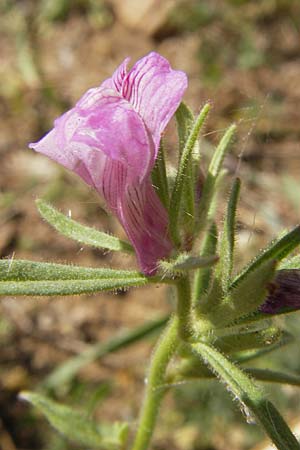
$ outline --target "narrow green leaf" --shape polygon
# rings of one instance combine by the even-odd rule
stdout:
[[[244,369],[246,373],[257,380],[261,381],[274,383],[287,384],[296,386],[300,387],[300,377],[299,375],[283,373],[281,372],[266,369],[252,368]]]
[[[250,262],[235,278],[232,283],[231,287],[235,287],[243,280],[253,271],[268,260],[275,259],[279,261],[286,257],[290,253],[298,246],[300,245],[300,225],[294,228],[294,229],[287,233],[282,237],[270,243],[269,246],[262,250],[257,257]]]
[[[158,154],[155,165],[151,173],[153,185],[161,201],[168,211],[169,205],[169,191],[167,175],[166,170],[165,153],[163,143],[163,141],[161,140],[159,153]]]
[[[71,358],[56,368],[41,384],[41,386],[50,389],[54,389],[72,380],[81,369],[90,363],[108,354],[126,347],[146,337],[155,332],[165,325],[169,318],[169,316],[165,316],[155,320],[154,320],[127,332],[123,332],[106,341],[95,344],[77,356]]]
[[[123,447],[127,436],[128,425],[124,423],[106,424],[102,426],[88,419],[82,414],[69,407],[60,404],[42,395],[31,392],[21,392],[20,398],[27,401],[39,409],[48,420],[53,427],[72,441],[79,443],[87,447],[94,447],[112,450],[118,450]]]
[[[192,127],[187,140],[186,141],[180,160],[178,169],[170,201],[170,233],[175,245],[180,245],[180,239],[178,231],[178,222],[184,187],[188,176],[187,171],[193,150],[200,131],[209,112],[210,108],[210,104],[206,104],[202,109],[195,121]]]
[[[146,281],[139,279],[132,279],[127,279],[129,280],[121,279],[117,280],[117,279],[110,280],[106,279],[83,280],[77,279],[79,280],[34,281],[20,282],[0,282],[0,295],[11,296],[64,296],[69,295],[92,294],[104,291],[113,291],[119,289],[125,289],[131,287],[137,287],[146,284]]]
[[[197,231],[198,233],[206,227],[207,223],[207,219],[215,193],[217,181],[221,173],[222,165],[225,157],[229,149],[229,145],[231,141],[236,130],[236,125],[232,124],[227,130],[221,140],[215,151],[209,166],[208,172],[206,177],[201,195],[201,198],[199,206],[199,210],[197,214]]]
[[[115,251],[121,251],[129,253],[134,252],[132,246],[128,243],[108,234],[83,225],[66,216],[58,211],[52,206],[40,199],[36,201],[37,207],[42,217],[60,233],[65,236],[83,244],[99,248]]]
[[[193,292],[193,296],[194,302],[197,302],[203,294],[207,292],[209,288],[212,272],[212,267],[207,267],[196,271],[194,279]],[[216,253],[216,249],[218,240],[218,231],[215,222],[213,222],[206,234],[203,240],[202,247],[200,251],[200,257],[207,257]]]
[[[36,296],[47,295],[70,295],[88,293],[94,293],[102,291],[111,290],[133,286],[140,286],[148,283],[158,281],[155,277],[148,278],[138,272],[108,269],[98,269],[75,266],[70,266],[61,264],[43,263],[29,261],[15,260],[0,260],[0,295],[32,295]]]
[[[221,280],[222,292],[226,293],[228,289],[230,284],[233,265],[234,250],[235,238],[235,220],[237,204],[238,201],[241,183],[237,177],[234,181],[227,207],[227,212],[225,218],[220,244],[220,248],[218,252],[220,257],[219,262],[216,268],[215,275],[216,279]]]
[[[141,277],[143,279],[146,277],[140,273],[136,271],[118,270],[106,268],[93,268],[71,265],[22,260],[8,259],[0,259],[0,281],[25,281],[60,280],[93,279],[104,279],[137,278]]]
[[[240,401],[242,411],[251,423],[254,417],[262,427],[273,443],[277,446],[278,450],[299,450],[300,446],[295,437],[282,417],[270,401],[266,399],[261,388],[257,386],[253,380],[239,368],[213,347],[203,342],[192,345],[194,352],[199,355],[216,376],[225,384],[234,397]]]
[[[170,384],[174,384],[179,383],[193,379],[193,380],[202,379],[215,379],[216,375],[213,374],[205,365],[201,364],[200,360],[198,365],[194,360],[186,362],[175,370],[170,372],[166,381]],[[300,387],[300,376],[293,374],[288,374],[276,371],[266,369],[250,368],[245,368],[243,372],[258,381],[273,383],[286,384],[295,386]]]

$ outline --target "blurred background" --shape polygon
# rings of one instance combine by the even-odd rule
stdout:
[[[123,236],[122,231],[116,222],[106,215],[97,196],[82,181],[50,161],[28,149],[28,143],[37,140],[52,127],[53,120],[72,105],[88,88],[99,85],[129,55],[132,62],[154,49],[170,60],[173,67],[185,71],[190,79],[185,99],[196,113],[206,100],[212,100],[213,108],[202,139],[204,169],[212,150],[226,127],[234,120],[238,123],[238,135],[226,163],[229,175],[240,174],[243,184],[238,221],[239,257],[241,261],[250,258],[254,252],[282,230],[299,223],[300,180],[300,0],[142,0],[0,0],[0,257],[74,263],[97,267],[102,266],[135,267],[134,259],[107,254],[84,247],[58,235],[39,216],[35,207],[35,198],[44,198],[78,221]],[[171,310],[160,289],[140,289],[91,297],[38,299],[24,298],[2,298],[0,304],[0,446],[2,450],[63,450],[80,448],[54,433],[39,414],[16,398],[21,389],[34,389],[62,363],[123,330],[128,330]],[[246,424],[226,391],[214,381],[178,386],[165,400],[153,445],[154,449],[195,450],[241,450],[253,448],[264,438],[257,428]],[[63,382],[57,381],[48,393],[60,401],[87,409],[98,420],[127,420],[134,424],[142,397],[145,365],[156,336],[87,364]],[[300,392],[295,388],[266,386],[267,392],[292,424],[300,420]],[[300,373],[300,352],[298,342],[255,363],[258,367],[281,368]],[[175,127],[171,125],[167,134],[167,149],[171,159],[176,149]],[[300,317],[284,319],[290,331],[300,338]],[[227,197],[228,182],[224,189],[223,198]],[[219,212],[221,218],[223,202],[221,197]]]

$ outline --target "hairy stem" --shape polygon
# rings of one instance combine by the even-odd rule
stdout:
[[[183,340],[190,340],[193,336],[193,307],[191,295],[191,291],[190,282],[188,276],[184,276],[178,281],[176,285],[177,289],[177,310],[179,334]]]
[[[167,389],[165,382],[165,373],[169,362],[176,350],[178,337],[178,321],[176,317],[173,317],[170,321],[165,331],[161,336],[154,351],[148,374],[145,396],[140,416],[138,428],[132,448],[132,450],[146,450],[150,442],[154,429],[161,401]]]

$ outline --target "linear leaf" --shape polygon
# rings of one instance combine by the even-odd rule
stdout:
[[[23,260],[5,259],[0,259],[0,281],[26,281],[59,280],[75,280],[79,278],[88,280],[89,279],[112,279],[116,278],[117,279],[131,277],[138,278],[136,277],[145,278],[140,272],[136,271],[118,270],[106,268],[93,268],[71,265],[70,265]]]
[[[154,320],[132,330],[126,332],[122,332],[118,335],[106,341],[95,344],[77,356],[71,358],[55,369],[41,384],[44,387],[51,389],[55,388],[69,381],[84,367],[88,364],[108,354],[129,346],[129,345],[146,337],[153,333],[165,325],[169,318],[169,316],[165,316],[158,319]]]
[[[65,405],[60,404],[42,395],[31,392],[21,392],[20,398],[27,401],[39,409],[48,420],[53,427],[72,441],[79,443],[87,447],[96,447],[111,450],[117,450],[122,448],[127,437],[128,425],[124,423],[106,424],[102,426],[88,419],[81,413]]]
[[[213,347],[201,341],[201,343],[191,345],[197,355],[198,354],[218,378],[224,383],[235,398],[239,399],[242,409],[249,416],[254,416],[272,441],[277,446],[278,450],[299,450],[300,446],[295,437],[284,420],[271,402],[265,398],[263,391],[255,383],[250,377]]]
[[[121,251],[129,253],[134,252],[132,246],[128,243],[108,234],[83,225],[66,216],[58,211],[52,206],[40,199],[36,201],[37,207],[42,217],[58,231],[65,236],[83,244],[89,245],[95,247],[115,251]]]
[[[286,384],[292,385],[300,387],[300,376],[295,374],[289,374],[271,370],[267,369],[253,368],[246,368],[245,372],[256,379],[260,381],[275,383]]]
[[[45,263],[17,260],[0,260],[0,295],[32,295],[36,296],[47,295],[71,295],[76,294],[91,293],[128,287],[145,285],[150,281],[159,281],[153,277],[148,278],[136,271],[130,271],[107,269],[98,269],[75,266],[70,266],[61,264]]]
[[[172,372],[169,374],[168,381],[170,384],[175,383],[180,383],[192,379],[196,380],[199,379],[215,379],[215,375],[206,367],[199,364],[195,364],[195,361],[192,361],[190,365],[186,364],[179,367],[177,371]],[[274,383],[294,385],[295,386],[300,387],[300,375],[282,373],[282,372],[267,369],[251,368],[245,368],[244,372],[252,378],[254,378],[259,381]]]

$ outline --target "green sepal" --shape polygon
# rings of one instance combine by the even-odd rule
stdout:
[[[231,392],[235,399],[239,399],[242,410],[251,422],[255,418],[275,445],[277,446],[278,450],[299,450],[300,446],[295,437],[284,420],[271,402],[265,398],[263,391],[251,378],[238,367],[213,347],[203,342],[191,345],[196,355],[200,357],[220,381],[226,385],[227,389]]]
[[[48,389],[55,389],[59,387],[73,379],[81,369],[90,363],[106,355],[117,351],[145,338],[154,333],[164,326],[167,322],[170,316],[165,316],[155,320],[151,321],[129,331],[123,331],[120,333],[104,342],[97,343],[76,356],[69,359],[60,365],[41,382],[41,387]]]
[[[183,194],[185,194],[186,201],[183,207],[190,215],[192,222],[194,219],[194,211],[189,211],[190,207],[194,210],[194,179],[192,183],[188,182],[190,189],[185,188],[187,182],[186,180],[191,176],[187,173],[190,166],[190,162],[192,158],[192,153],[201,129],[210,110],[210,104],[206,104],[202,109],[191,127],[181,155],[170,202],[170,234],[173,241],[176,246],[179,246],[180,242],[178,227],[180,208],[182,204]],[[186,205],[190,205],[187,208]]]
[[[278,327],[272,326],[263,330],[250,332],[227,336],[220,338],[216,339],[214,345],[221,351],[225,353],[230,353],[252,349],[256,349],[274,344],[280,341],[282,333]]]
[[[258,349],[245,351],[232,355],[233,359],[240,364],[246,363],[248,362],[266,355],[278,349],[295,341],[294,336],[284,330],[282,331],[280,340],[266,347]]]
[[[181,102],[175,113],[176,122],[179,141],[179,151],[181,156],[187,140],[195,119],[192,110],[183,102]]]
[[[206,227],[208,215],[211,209],[213,200],[215,196],[216,186],[222,170],[222,165],[225,157],[229,149],[229,145],[231,141],[236,130],[236,125],[234,124],[228,128],[217,147],[215,151],[209,166],[208,171],[203,187],[201,194],[201,199],[199,205],[199,209],[197,213],[197,217],[196,230],[198,233]]]
[[[112,450],[121,450],[124,446],[127,440],[128,432],[128,423],[117,423],[100,425],[93,421],[85,417],[85,415],[65,405],[60,404],[40,394],[25,391],[20,394],[20,398],[27,401],[39,409],[55,429],[72,441],[88,447],[94,447]]]
[[[151,173],[152,181],[154,187],[161,201],[168,211],[169,205],[169,189],[167,175],[166,170],[165,153],[163,144],[163,140],[160,141],[160,147],[154,167]]]
[[[212,272],[212,267],[202,268],[195,273],[193,285],[193,298],[194,304],[200,299],[202,295],[208,291],[210,284]],[[204,238],[200,252],[200,257],[207,257],[216,253],[217,244],[218,240],[218,229],[214,221],[211,225]]]
[[[234,326],[237,320],[257,311],[259,307],[263,302],[267,296],[268,292],[268,284],[274,277],[276,266],[276,261],[271,260],[266,262],[252,272],[235,287],[230,289],[227,295],[222,299],[218,296],[221,289],[215,285],[216,297],[214,299],[214,291],[210,291],[206,298],[198,305],[197,312],[199,321],[197,325],[199,332],[208,332],[213,328],[223,328],[229,325]]]
[[[156,277],[148,278],[138,272],[121,270],[88,268],[84,267],[59,264],[34,262],[30,261],[16,260],[0,260],[0,295],[32,295],[36,296],[69,295],[90,293],[144,285],[151,281],[158,281]]]
[[[210,303],[206,304],[206,308],[210,321],[217,327],[223,327],[250,313],[256,312],[267,296],[268,292],[268,283],[273,279],[276,268],[276,261],[272,260],[267,260],[267,261],[248,274],[249,275],[231,289],[221,302],[217,304],[213,300],[212,298]]]
[[[227,206],[227,211],[225,217],[218,253],[220,258],[215,270],[215,277],[220,283],[222,290],[222,295],[226,293],[230,285],[233,265],[235,238],[235,221],[237,205],[241,184],[240,179],[236,178],[234,181]]]
[[[239,283],[249,276],[250,273],[258,268],[262,265],[267,261],[274,259],[278,261],[282,260],[289,254],[298,246],[300,245],[300,224],[298,226],[289,232],[288,232],[282,237],[273,241],[264,249],[236,276],[231,285],[231,287],[237,286]]]
[[[133,253],[134,251],[131,245],[127,242],[123,241],[116,237],[89,227],[83,225],[66,216],[58,211],[52,206],[46,202],[40,199],[36,200],[36,204],[41,216],[61,234],[82,244],[113,251],[120,251],[128,253]]]
[[[195,210],[195,192],[198,188],[200,171],[200,150],[199,141],[196,140],[187,164],[186,173],[182,203],[182,208],[181,229],[184,230],[185,247],[190,247],[194,232]],[[177,110],[175,115],[176,119],[179,142],[179,156],[181,156],[184,149],[195,120],[194,114],[188,106],[183,101]]]

